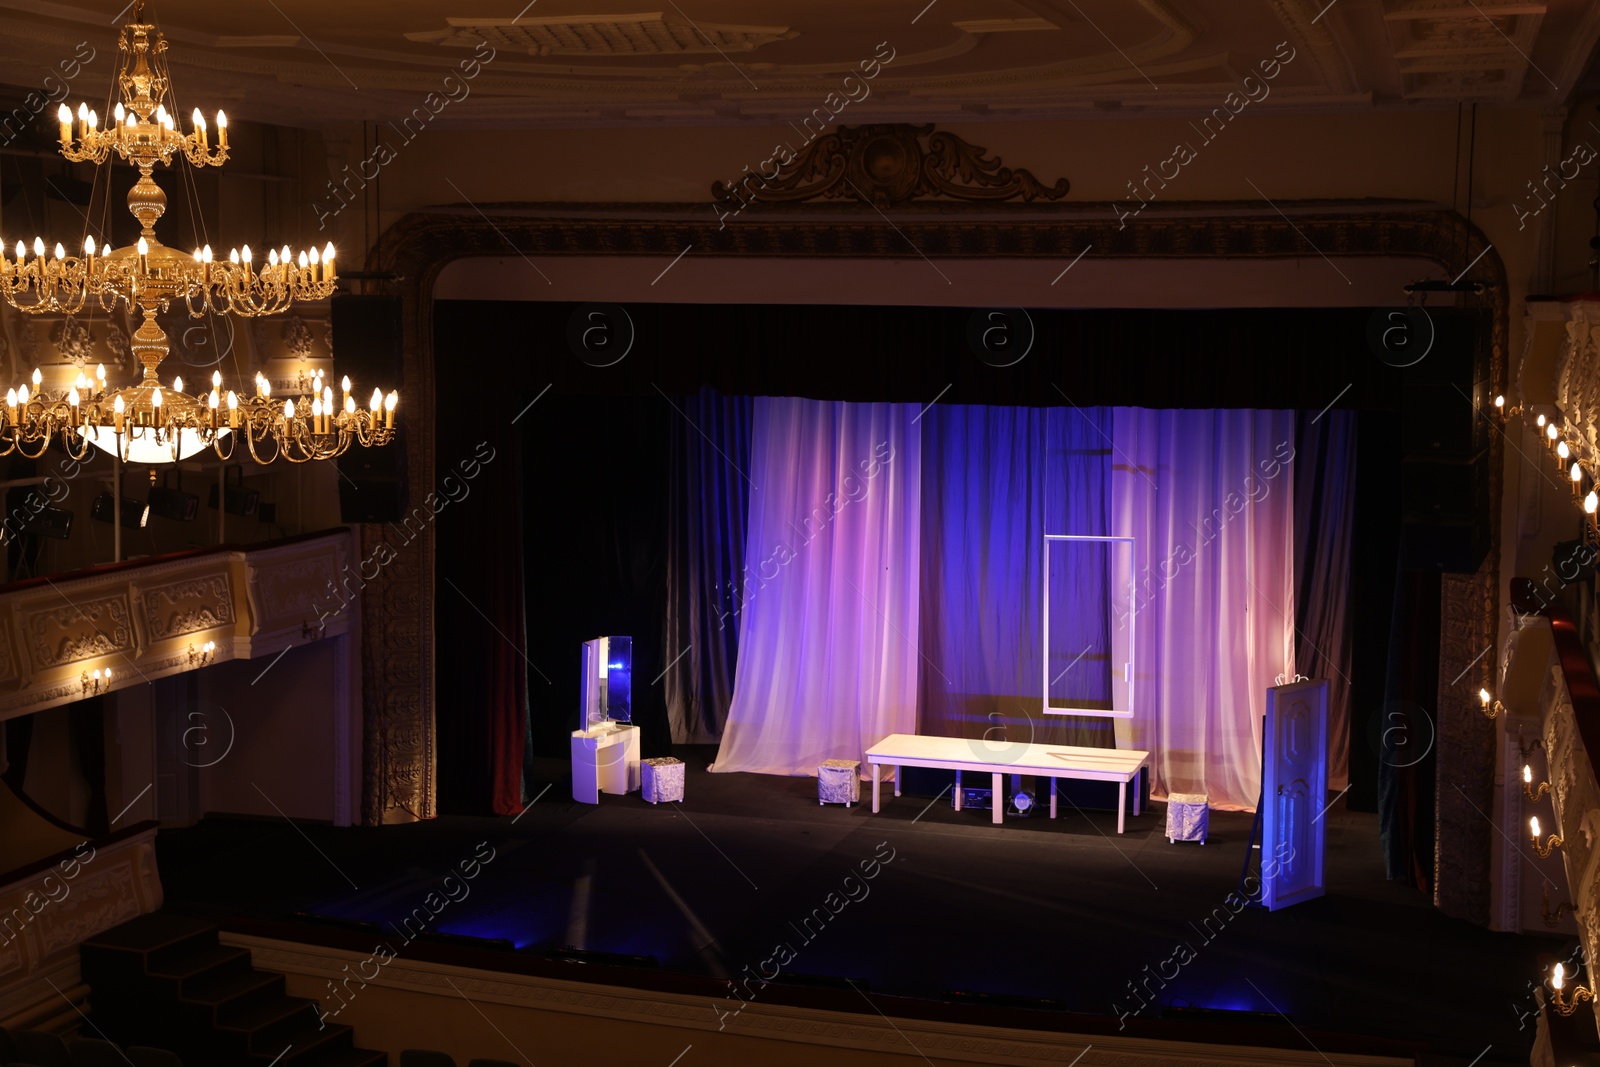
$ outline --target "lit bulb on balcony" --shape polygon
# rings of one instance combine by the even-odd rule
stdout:
[[[1571,466],[1569,471],[1570,479],[1575,485],[1581,482],[1583,475],[1582,469],[1578,463],[1574,462]]]
[[[1537,815],[1530,817],[1530,827],[1533,838],[1537,839],[1541,836],[1540,831],[1540,825]]]
[[[1547,421],[1546,416],[1541,413],[1536,417],[1536,426],[1542,428],[1545,426]]]
[[[1565,969],[1563,963],[1556,963],[1553,968],[1551,982],[1553,989],[1558,991],[1562,989],[1565,977]],[[1537,829],[1535,829],[1535,834],[1537,837]],[[1537,823],[1536,818],[1533,822]]]
[[[1559,458],[1564,461],[1570,456],[1570,449],[1564,440],[1558,444],[1556,452]]]
[[[1558,431],[1554,423],[1549,423],[1546,428],[1546,435],[1549,440],[1553,441],[1557,439],[1558,435]]]
[[[1592,515],[1596,513],[1597,507],[1600,507],[1600,496],[1595,491],[1591,490],[1585,497],[1583,503],[1584,509],[1587,514]]]
[[[1532,778],[1531,766],[1525,763],[1523,770],[1523,779],[1526,784],[1531,784]]]

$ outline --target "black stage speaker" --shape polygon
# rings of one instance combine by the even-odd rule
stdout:
[[[1491,320],[1486,310],[1445,308],[1428,310],[1435,332],[1432,346],[1417,364],[1404,368],[1401,392],[1402,498],[1402,559],[1409,568],[1457,573],[1475,573],[1490,548],[1489,465],[1488,373]]]
[[[331,335],[335,382],[349,375],[357,402],[365,408],[374,387],[385,393],[399,388],[403,372],[402,305],[399,296],[340,295],[331,299]],[[398,522],[405,513],[409,503],[404,425],[397,424],[395,439],[387,446],[371,448],[353,447],[338,460],[341,521],[345,523]]]

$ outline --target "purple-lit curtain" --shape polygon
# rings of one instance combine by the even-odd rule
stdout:
[[[1110,417],[1105,409],[938,406],[923,415],[920,733],[998,742],[1112,746],[1111,719],[1042,715],[1045,668],[1041,658],[1045,534],[1103,536],[1109,533]],[[1113,548],[1093,543],[1054,543],[1050,557],[1051,604],[1050,669],[1052,704],[1101,709],[1111,708],[1112,626],[1108,584]]]
[[[1348,785],[1350,708],[1353,640],[1349,613],[1355,484],[1355,412],[1332,409],[1300,423],[1295,464],[1295,554],[1298,622],[1297,668],[1302,675],[1329,681],[1328,732],[1329,785],[1336,790]]]
[[[738,656],[732,704],[714,770],[810,776],[826,758],[863,759],[864,750],[890,733],[917,731],[920,448],[919,405],[827,402],[788,398],[757,398],[753,410],[747,547],[740,587]]]
[[[1260,791],[1261,728],[1266,692],[1277,676],[1295,671],[1294,484],[1295,426],[1293,412],[1232,410],[1157,410],[1117,408],[1114,417],[1116,450],[1112,512],[1117,532],[1134,536],[1135,664],[1134,718],[1117,722],[1118,745],[1152,752],[1151,793],[1207,793],[1214,808],[1253,810]],[[1129,576],[1119,568],[1113,578],[1120,586]]]
[[[727,397],[705,389],[677,400],[684,418],[671,421],[668,529],[667,604],[663,657],[668,664],[664,680],[667,714],[673,744],[716,743],[721,737],[732,700],[738,642],[740,573],[744,563],[748,516],[751,397]]]

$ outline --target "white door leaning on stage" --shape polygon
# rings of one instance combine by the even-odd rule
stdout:
[[[1322,896],[1325,835],[1324,809],[1327,791],[1327,680],[1296,682],[1268,689],[1265,718],[1263,768],[1262,902],[1269,911]]]

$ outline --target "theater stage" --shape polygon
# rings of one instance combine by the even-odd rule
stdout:
[[[494,850],[456,901],[436,902],[429,933],[505,941],[505,959],[525,962],[570,947],[656,960],[652,982],[676,973],[713,1000],[729,990],[705,978],[737,979],[763,999],[831,982],[842,1010],[874,1010],[838,978],[878,994],[1012,1006],[1009,1025],[1158,1033],[1185,1009],[1286,1014],[1290,1022],[1242,1015],[1255,1042],[1305,1050],[1309,1041],[1363,1051],[1362,1035],[1431,1046],[1430,1063],[1527,1063],[1534,1032],[1528,977],[1569,947],[1562,938],[1498,934],[1440,915],[1422,893],[1384,879],[1376,815],[1327,810],[1326,897],[1275,913],[1231,907],[1252,826],[1250,815],[1213,812],[1208,844],[1168,844],[1159,802],[1115,833],[1115,812],[1062,806],[1059,820],[1037,815],[992,826],[987,810],[952,811],[948,799],[889,795],[878,816],[869,807],[818,807],[814,779],[705,772],[714,748],[679,748],[689,770],[685,803],[651,806],[635,793],[590,806],[572,803],[565,765],[550,760],[537,766],[550,786],[517,820],[449,817],[414,825],[347,829],[217,817],[159,837],[160,862],[169,908],[205,915],[233,928],[315,940],[338,928],[303,920],[278,923],[296,912],[365,924],[400,953],[431,951],[413,919],[446,874]],[[764,992],[757,975],[782,972]]]

